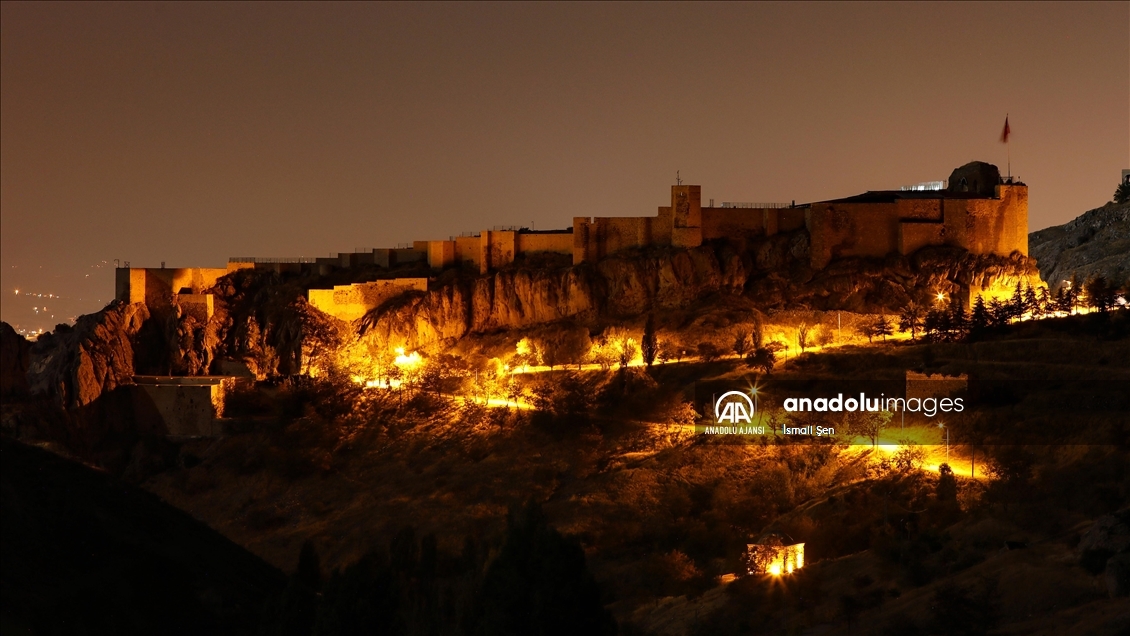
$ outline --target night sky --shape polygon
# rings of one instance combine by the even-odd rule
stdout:
[[[1006,147],[998,141],[1006,112],[1012,125],[1012,172],[1030,185],[1030,229],[1062,223],[1111,199],[1122,169],[1130,165],[1130,2],[1099,4],[537,4],[304,4],[2,4],[1,204],[2,319],[30,331],[99,309],[112,296],[114,258],[140,266],[223,266],[229,256],[314,256],[437,238],[497,225],[531,224],[540,229],[568,227],[573,216],[652,215],[666,202],[678,169],[685,181],[702,185],[704,201],[805,202],[945,178],[955,166],[977,158],[1006,167]]]

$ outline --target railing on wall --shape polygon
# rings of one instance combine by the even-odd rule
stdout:
[[[946,183],[945,179],[940,181],[934,181],[924,182],[912,185],[901,186],[899,191],[938,191],[946,189]]]
[[[262,264],[285,263],[314,263],[317,261],[316,257],[229,257],[228,263],[249,263]]]
[[[772,202],[768,203],[760,202],[722,202],[721,207],[724,208],[745,208],[768,209],[776,209],[793,207],[790,203],[784,203]]]

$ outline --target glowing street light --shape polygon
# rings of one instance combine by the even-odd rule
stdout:
[[[950,450],[949,429],[943,422],[939,422],[938,427],[944,429],[946,434],[946,459],[948,464],[950,457]]]
[[[758,407],[759,387],[753,385],[750,389],[749,394],[753,397],[754,401],[754,409],[756,413],[758,411]]]

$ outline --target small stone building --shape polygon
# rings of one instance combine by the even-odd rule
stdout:
[[[756,575],[767,574],[776,576],[786,575],[804,567],[804,543],[786,543],[784,539],[778,535],[770,535],[755,543],[747,544],[747,549],[742,559],[746,575]]]

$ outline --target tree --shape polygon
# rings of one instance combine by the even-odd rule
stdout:
[[[1025,289],[1024,296],[1023,313],[1027,313],[1033,319],[1037,317],[1039,313],[1040,302],[1035,288],[1029,284]]]
[[[990,301],[988,309],[989,322],[991,326],[997,327],[1004,326],[1008,324],[1009,313],[1006,304],[996,298]]]
[[[877,445],[877,440],[881,432],[890,423],[891,415],[890,411],[877,411],[873,412],[860,410],[861,411],[846,411],[843,416],[844,427],[848,435],[865,437],[871,441],[873,448]]]
[[[626,368],[636,357],[640,355],[640,349],[633,338],[626,338],[621,340],[617,341],[616,348],[616,352],[617,360],[621,369]]]
[[[989,326],[991,318],[982,296],[978,295],[973,307],[970,318],[970,333],[975,337],[983,333]]]
[[[1025,303],[1022,285],[1022,281],[1018,280],[1014,291],[1007,304],[1009,321],[1019,320],[1023,314]]]
[[[619,364],[621,369],[625,368],[641,354],[640,345],[628,330],[617,328],[611,328],[604,334],[599,348],[605,350],[604,354],[611,358],[611,363]],[[603,368],[609,368],[605,364],[605,360],[598,360]]]
[[[569,371],[554,379],[544,379],[534,384],[531,390],[533,405],[535,409],[560,417],[578,418],[586,416],[593,408],[594,392],[593,379],[585,374]]]
[[[486,358],[482,356],[476,359],[475,374],[476,388],[482,397],[484,403],[489,403],[491,399],[499,395],[506,395],[512,376],[505,369],[501,361],[497,358]]]
[[[319,608],[313,633],[317,636],[343,636],[347,634],[376,633],[403,633],[404,627],[399,609],[402,591],[385,555],[373,550],[355,563],[336,573],[327,581],[323,598]]]
[[[923,309],[918,303],[911,301],[900,311],[899,318],[899,330],[903,332],[910,331],[912,340],[916,340],[918,332],[922,325],[923,315]]]
[[[867,337],[869,342],[873,342],[873,337],[881,337],[885,340],[886,336],[893,334],[893,326],[885,316],[881,314],[875,318],[864,322],[859,328],[859,332]]]
[[[810,326],[807,323],[803,322],[798,326],[797,337],[798,347],[804,352],[809,343],[808,338]]]
[[[955,296],[950,299],[948,311],[949,319],[949,340],[956,340],[964,336],[968,332],[969,326],[969,315],[965,308],[965,303]]]
[[[612,365],[616,363],[618,358],[613,345],[607,337],[602,337],[597,342],[592,345],[588,354],[588,359],[593,363],[597,364],[605,371],[609,370]]]
[[[746,358],[746,365],[755,369],[760,369],[766,374],[771,374],[776,361],[776,355],[772,348],[768,347],[757,347],[749,352]]]
[[[660,350],[659,357],[664,363],[669,360],[673,359],[680,363],[685,354],[684,348],[680,342],[672,338],[666,338],[660,344]]]
[[[565,326],[554,329],[535,341],[535,345],[532,349],[536,359],[552,368],[558,365],[577,364],[582,363],[591,346],[587,328],[576,326]]]
[[[985,437],[984,425],[974,411],[967,410],[960,413],[951,413],[947,418],[947,425],[953,436],[953,444],[968,444],[970,448],[971,476],[976,477],[976,457],[977,447],[983,444]]]
[[[642,356],[643,360],[648,367],[652,365],[658,353],[658,342],[654,322],[654,316],[649,314],[646,322],[641,346]]]
[[[875,328],[875,321],[864,321],[858,326],[857,331],[868,339],[869,343],[873,342],[873,338],[877,335]]]
[[[1077,273],[1073,273],[1071,279],[1067,284],[1068,288],[1068,295],[1070,302],[1070,311],[1075,314],[1075,310],[1082,307],[1082,301],[1083,285]]]
[[[601,602],[599,589],[586,564],[584,551],[577,540],[565,537],[549,526],[540,506],[531,502],[521,509],[511,511],[504,545],[485,573],[481,589],[472,609],[467,632],[471,634],[502,636],[533,634],[553,635],[584,634],[611,636],[617,632],[616,623]]]
[[[831,328],[824,324],[816,325],[816,331],[812,341],[818,346],[825,347],[833,343],[835,338],[835,333]]]
[[[268,601],[263,609],[259,631],[264,636],[309,636],[314,626],[319,607],[317,593],[321,586],[321,574],[317,554],[311,541],[307,540],[302,545],[296,570],[289,579],[286,587],[281,595]]]
[[[926,452],[915,442],[911,440],[900,440],[900,447],[893,456],[892,461],[895,469],[899,472],[905,473],[917,470],[921,467],[926,457]]]
[[[875,323],[875,332],[876,336],[881,336],[885,342],[886,337],[893,334],[894,330],[892,324],[886,316],[886,315],[881,314],[877,319]]]
[[[315,547],[311,540],[307,539],[302,545],[296,570],[295,577],[308,588],[316,592],[320,590],[322,576],[321,571],[320,560]]]
[[[1070,300],[1065,286],[1060,286],[1055,293],[1053,303],[1054,311],[1059,312],[1070,312],[1071,301]]]
[[[1130,200],[1130,182],[1124,181],[1119,184],[1115,191],[1113,199],[1115,203],[1125,203]]]
[[[750,335],[743,329],[739,329],[736,334],[732,347],[733,351],[739,358],[743,357],[750,348]]]
[[[987,459],[986,471],[1008,488],[1022,487],[1031,479],[1034,460],[1033,456],[1023,447],[1015,444],[999,446],[994,449],[991,457]]]
[[[710,342],[700,342],[697,347],[697,351],[701,359],[706,362],[712,362],[718,359],[723,353],[719,347]]]
[[[923,323],[923,331],[928,340],[936,341],[945,339],[949,326],[948,314],[938,309],[931,309],[925,316]]]
[[[507,382],[505,398],[509,402],[514,402],[519,409],[521,408],[522,397],[524,393],[522,385],[518,382],[511,379]]]
[[[1087,305],[1103,313],[1107,312],[1116,303],[1116,296],[1114,288],[1109,285],[1104,277],[1100,275],[1093,278],[1088,281],[1085,287]]]
[[[537,343],[527,337],[523,337],[516,345],[516,353],[511,359],[511,365],[515,368],[530,366],[536,366],[541,363],[541,357]]]
[[[946,463],[942,463],[938,468],[939,475],[935,495],[938,504],[945,507],[957,506],[957,499],[958,489],[955,475],[951,467]]]
[[[1040,318],[1045,318],[1050,310],[1054,311],[1053,300],[1050,294],[1049,290],[1046,286],[1042,286],[1038,289],[1037,296],[1037,302],[1036,306],[1035,317]]]

